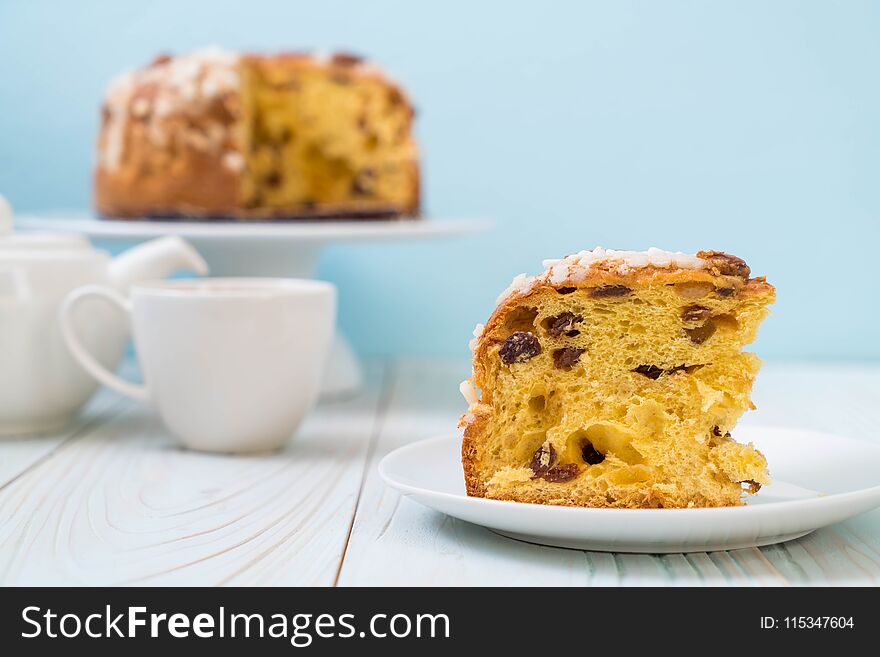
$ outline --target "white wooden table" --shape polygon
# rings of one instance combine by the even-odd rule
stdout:
[[[106,392],[98,394],[76,425],[57,435],[0,440],[0,585],[584,585],[728,585],[880,584],[880,510],[782,545],[725,552],[659,556],[614,554],[547,548],[514,541],[421,507],[383,485],[375,468],[382,455],[405,443],[452,431],[463,408],[457,386],[470,370],[466,362],[408,361],[370,365],[367,388],[355,399],[321,404],[286,450],[274,455],[239,457],[199,454],[178,449],[150,411]],[[880,365],[770,365],[761,373],[754,396],[759,409],[742,422],[807,427],[879,441]]]

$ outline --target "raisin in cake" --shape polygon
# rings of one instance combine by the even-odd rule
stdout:
[[[752,406],[749,394],[761,360],[742,348],[753,341],[776,291],[764,278],[750,278],[750,268],[738,257],[712,251],[689,255],[650,249],[646,253],[597,249],[545,262],[546,271],[535,277],[517,276],[485,326],[478,326],[472,342],[474,377],[461,385],[470,406],[462,421],[464,432],[462,455],[467,491],[472,496],[546,504],[626,508],[713,507],[743,504],[743,492],[753,493],[769,481],[765,457],[751,445],[736,442],[731,434],[740,415]]]
[[[95,205],[100,214],[111,219],[150,216],[220,217],[246,219],[416,216],[419,211],[419,168],[412,128],[414,111],[404,92],[375,67],[352,55],[317,56],[304,54],[244,55],[215,48],[174,57],[162,56],[143,69],[124,74],[110,85],[104,105],[95,176]]]

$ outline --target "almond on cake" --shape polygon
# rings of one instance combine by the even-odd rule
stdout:
[[[744,493],[754,493],[769,481],[766,459],[756,448],[733,439],[749,433],[733,431],[741,414],[753,406],[749,395],[761,362],[755,354],[744,352],[775,299],[775,289],[762,278],[753,278],[744,260],[718,251],[700,251],[695,256],[652,249],[642,252],[596,249],[545,262],[545,271],[537,276],[518,275],[498,300],[497,308],[484,326],[478,325],[473,342],[473,377],[460,387],[470,407],[460,421],[464,429],[462,460],[468,495],[533,503],[593,507],[646,508],[720,507],[743,504]]]
[[[96,209],[106,218],[171,217],[258,219],[415,217],[420,211],[420,187],[417,148],[413,133],[414,110],[404,91],[378,68],[354,55],[339,53],[323,56],[301,53],[255,55],[210,48],[176,56],[160,56],[149,66],[121,75],[109,85],[103,108],[94,183]]]

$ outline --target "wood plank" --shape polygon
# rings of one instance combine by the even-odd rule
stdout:
[[[880,366],[869,364],[812,363],[808,364],[771,364],[764,368],[757,380],[753,396],[759,410],[743,417],[741,434],[752,424],[798,427],[819,431],[825,431],[858,439],[880,441],[874,411],[880,404]],[[880,511],[875,511],[813,533],[795,541],[759,549],[768,569],[772,567],[780,576],[793,585],[876,585],[880,580]]]
[[[197,453],[178,448],[149,410],[139,406],[65,444],[58,452],[9,484],[0,494],[0,585],[82,584],[95,585],[332,585],[348,536],[384,377],[384,367],[368,366],[365,391],[352,400],[322,403],[283,452],[243,457]]]
[[[798,540],[760,550],[781,573],[787,570],[786,577],[792,584],[799,585],[815,584],[849,586],[877,586],[880,582],[880,511],[874,511],[856,518],[817,531]]]
[[[110,390],[100,390],[70,425],[56,431],[23,436],[0,436],[0,490],[35,465],[45,459],[66,442],[94,429],[117,414],[123,412],[131,403]]]
[[[339,581],[341,585],[767,585],[850,583],[875,584],[880,576],[880,510],[784,545],[721,552],[680,555],[633,555],[565,550],[531,545],[503,538],[486,529],[446,517],[401,497],[382,483],[376,469],[379,460],[391,450],[413,441],[455,431],[456,418],[465,408],[457,393],[457,383],[468,375],[467,363],[403,362],[397,366],[388,410],[371,457]],[[743,422],[780,426],[798,426],[859,437],[877,436],[871,410],[880,403],[880,366],[799,365],[774,364],[764,368],[754,395],[760,410]]]
[[[413,441],[454,431],[458,415],[463,411],[463,402],[458,391],[458,382],[468,376],[468,364],[433,361],[405,361],[397,364],[389,407],[380,431],[378,442],[369,462],[360,502],[339,580],[340,585],[467,585],[590,584],[590,572],[583,552],[537,546],[501,537],[481,527],[448,517],[403,498],[382,483],[376,469],[378,461],[391,450]]]
[[[177,450],[150,413],[108,393],[100,394],[75,426],[58,435],[0,442],[0,584],[332,584],[338,577],[339,584],[743,585],[880,584],[880,511],[875,511],[787,544],[722,553],[677,555],[627,555],[555,549],[516,542],[403,500],[380,481],[374,468],[383,455],[400,444],[453,430],[462,406],[456,383],[467,375],[466,363],[404,362],[396,370],[385,419],[369,457],[359,506],[346,550],[346,540],[380,403],[382,371],[372,366],[368,392],[357,400],[321,406],[284,453],[243,458],[204,455]],[[813,428],[865,439],[878,439],[873,410],[880,402],[880,367],[855,365],[769,365],[759,378],[754,395],[760,411],[745,416],[743,429],[752,423]]]

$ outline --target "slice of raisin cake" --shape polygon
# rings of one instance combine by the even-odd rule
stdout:
[[[742,348],[753,341],[776,291],[764,278],[752,278],[744,260],[721,252],[705,251],[690,255],[652,249],[642,252],[597,249],[545,262],[546,271],[535,277],[519,275],[501,297],[485,327],[478,326],[472,342],[474,373],[461,387],[470,407],[460,422],[464,428],[462,459],[468,495],[533,503],[596,507],[647,508],[717,507],[743,504],[743,492],[753,493],[769,481],[765,457],[751,445],[737,443],[730,434],[742,413],[753,407],[749,394],[761,360]]]

